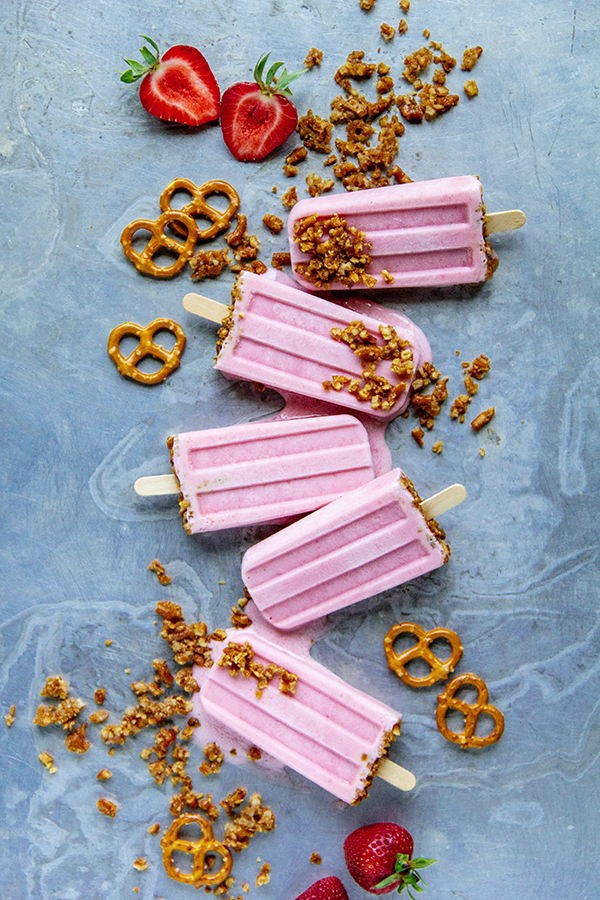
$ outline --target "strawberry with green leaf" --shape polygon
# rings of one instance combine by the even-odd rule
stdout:
[[[344,844],[344,853],[347,867],[352,878],[364,889],[375,894],[384,894],[396,889],[400,893],[406,888],[408,895],[415,900],[410,888],[422,893],[425,883],[418,871],[432,864],[435,860],[419,858],[413,858],[414,841],[408,831],[394,823],[385,822],[362,827],[350,834]]]
[[[144,45],[140,50],[144,63],[128,59],[124,60],[131,68],[121,74],[121,81],[128,83],[143,79],[140,86],[140,102],[152,116],[190,126],[198,126],[218,119],[220,108],[220,88],[205,58],[196,48],[185,45],[178,45],[171,48],[160,58],[158,46],[150,37],[140,36],[152,46],[154,52]]]
[[[282,61],[272,64],[265,75],[265,69],[270,54],[265,54],[258,62],[254,70],[255,81],[237,83],[227,89],[223,95],[221,107],[221,125],[226,145],[237,159],[243,161],[260,161],[282,144],[295,130],[298,120],[297,110],[290,98],[291,94],[290,84],[307,70],[303,69],[288,73]]]

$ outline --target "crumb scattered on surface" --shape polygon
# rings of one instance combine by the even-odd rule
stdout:
[[[483,48],[479,46],[465,49],[463,56],[461,68],[464,71],[471,71],[479,58],[483,52]]]
[[[199,771],[206,776],[216,774],[220,771],[221,765],[224,759],[224,754],[216,743],[213,742],[206,745],[203,752],[207,762],[200,764]]]
[[[485,457],[486,453],[485,449],[484,448],[480,448],[479,450],[479,454],[481,458]]]
[[[298,200],[297,191],[295,186],[293,186],[286,191],[285,191],[281,198],[283,205],[287,208],[293,207]]]
[[[225,824],[223,843],[236,853],[248,847],[250,839],[256,834],[271,832],[275,827],[275,816],[269,807],[263,806],[260,794],[255,793],[250,796],[248,804],[230,821]]]
[[[139,857],[138,859],[134,860],[133,864],[133,868],[139,871],[145,871],[148,869],[148,865],[147,860],[143,857]]]
[[[273,235],[281,232],[284,226],[284,221],[279,217],[275,215],[267,213],[263,217],[263,222]]]
[[[270,880],[271,865],[266,862],[262,864],[261,869],[256,879],[256,886],[259,887],[268,884]]]
[[[432,446],[432,452],[436,454],[441,454],[443,451],[443,443],[441,440],[437,440]]]
[[[422,447],[424,446],[424,433],[421,427],[416,427],[412,429],[411,434],[419,446]]]
[[[484,411],[477,416],[471,423],[472,430],[476,432],[485,426],[491,421],[495,414],[495,407],[491,407]]]
[[[334,187],[335,183],[332,179],[322,179],[319,175],[312,173],[307,176],[305,180],[308,186],[308,192],[311,197],[315,197],[320,196],[324,193],[329,191]]]
[[[49,676],[40,692],[40,696],[48,698],[51,698],[63,700],[67,699],[69,691],[68,683],[60,676]]]
[[[297,128],[298,133],[305,147],[318,152],[327,153],[331,152],[332,124],[327,120],[314,113],[310,108],[307,113],[299,118]]]
[[[320,66],[323,58],[323,51],[320,50],[312,46],[304,61],[304,66],[310,69],[316,66]]]
[[[111,818],[115,817],[118,810],[118,805],[115,803],[104,798],[100,798],[97,802],[97,807],[100,812],[104,815]]]
[[[241,610],[238,606],[231,607],[231,615],[230,619],[232,626],[238,629],[243,629],[249,627],[252,623],[252,621],[248,615]]]
[[[469,98],[473,98],[479,94],[479,90],[477,84],[475,80],[467,80],[464,84],[464,91]]]
[[[4,715],[5,721],[7,727],[12,727],[13,723],[14,725],[16,711],[16,707],[13,703],[10,708],[8,713]]]
[[[165,585],[171,583],[171,579],[166,573],[164,566],[155,558],[147,568],[157,574],[158,580],[161,584]],[[190,260],[190,263],[194,269],[194,267],[192,264],[192,260]],[[226,255],[228,251],[224,251]],[[228,258],[227,262],[230,260]],[[192,274],[192,279],[194,276]]]
[[[262,753],[259,748],[255,747],[251,747],[247,754],[247,758],[253,761],[259,761],[262,757]]]
[[[271,265],[272,267],[281,270],[286,266],[291,266],[291,254],[288,252],[275,252],[272,254]]]
[[[73,753],[82,754],[86,753],[89,749],[91,745],[90,741],[86,739],[85,734],[87,722],[83,722],[80,727],[71,732],[64,741],[65,744],[68,750]]]
[[[322,861],[322,856],[316,851],[311,854],[310,859],[310,863],[313,864],[317,865],[321,865]]]
[[[401,18],[399,24],[398,29],[398,33],[401,35],[406,33],[408,29],[408,25],[405,18]]]
[[[110,779],[112,776],[112,772],[106,768],[102,768],[98,773],[96,777],[98,781],[99,780],[104,781]]]
[[[105,701],[106,697],[106,688],[102,687],[96,689],[94,693],[94,698],[95,702],[99,705],[103,705]]]
[[[394,38],[396,32],[394,27],[386,23],[382,23],[380,27],[380,32],[383,39],[389,42]]]
[[[51,774],[55,774],[57,772],[57,768],[54,765],[54,758],[50,754],[43,750],[38,756],[39,761],[46,767]]]
[[[154,824],[150,826],[147,830],[148,834],[153,835],[157,835],[160,831],[160,823],[154,823]]]

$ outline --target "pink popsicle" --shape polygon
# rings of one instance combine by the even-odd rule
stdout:
[[[253,652],[253,662],[265,668],[271,664],[299,677],[293,693],[281,692],[277,673],[263,690],[257,690],[258,681],[248,673],[232,676],[234,671],[217,663],[227,656],[227,643],[216,663],[208,671],[201,688],[200,701],[205,710],[219,722],[347,803],[356,804],[364,798],[377,770],[387,781],[389,769],[396,769],[405,775],[404,790],[414,786],[414,777],[387,760],[387,748],[399,733],[401,716],[398,712],[348,684],[312,659],[302,657],[252,632],[228,632],[228,639],[239,645],[250,644]]]
[[[293,273],[300,286],[309,290],[320,290],[374,287],[385,288],[450,285],[481,282],[490,277],[497,264],[497,258],[487,242],[487,232],[520,228],[526,219],[519,210],[495,214],[499,221],[485,215],[481,182],[473,176],[458,176],[340,194],[332,194],[301,200],[293,208],[287,221]],[[327,280],[317,284],[316,275],[307,277],[306,268],[313,255],[303,252],[295,236],[306,220],[315,216],[321,224],[337,215],[351,227],[364,234],[363,249],[372,259],[365,269],[366,279],[349,285],[340,267],[331,262],[331,273]]]
[[[243,557],[242,579],[253,601],[270,624],[282,630],[290,630],[431,571],[448,561],[450,550],[433,516],[463,500],[467,491],[457,484],[422,504],[411,483],[399,469],[394,469],[274,534],[250,548]],[[431,512],[435,499],[444,497],[438,512]]]

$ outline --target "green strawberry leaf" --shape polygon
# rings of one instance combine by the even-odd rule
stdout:
[[[421,884],[427,886],[423,878],[414,870],[425,868],[436,862],[437,860],[421,858],[416,858],[411,860],[407,854],[398,853],[395,862],[395,870],[393,874],[387,877],[374,886],[378,889],[382,889],[397,885],[399,894],[406,888],[408,895],[414,900],[416,900],[411,892],[410,887],[419,892],[425,891]]]
[[[126,83],[131,83],[142,77],[148,72],[158,68],[160,62],[158,45],[150,38],[143,35],[139,35],[155,49],[156,53],[154,54],[144,45],[140,50],[146,65],[138,61],[124,58],[124,60],[131,68],[120,74],[120,80]]]

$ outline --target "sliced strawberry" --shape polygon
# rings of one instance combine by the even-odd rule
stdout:
[[[298,113],[290,98],[289,84],[304,73],[304,69],[289,74],[285,68],[278,77],[277,74],[284,64],[280,62],[273,64],[263,79],[264,70],[270,53],[259,59],[254,71],[255,82],[236,83],[223,93],[221,108],[221,125],[225,142],[232,154],[240,161],[260,161],[278,147],[293,133],[298,121]]]
[[[299,896],[296,900],[348,900],[348,895],[340,879],[335,876],[331,876],[319,880]]]
[[[183,45],[174,46],[160,58],[157,44],[149,37],[141,35],[155,49],[155,56],[145,45],[141,50],[146,66],[134,60],[125,60],[132,68],[121,74],[121,80],[128,83],[143,78],[140,88],[140,100],[145,109],[152,115],[162,119],[190,126],[198,126],[218,119],[220,107],[220,88],[204,56],[194,47]]]

